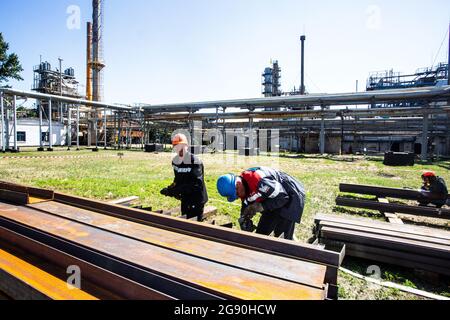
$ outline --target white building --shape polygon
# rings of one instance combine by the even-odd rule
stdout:
[[[18,119],[17,124],[17,147],[39,147],[40,143],[39,134],[40,134],[39,125],[39,119]],[[56,121],[52,123],[52,140],[53,146],[66,146],[67,132],[66,126]],[[5,121],[5,129],[9,128],[8,129],[9,134],[4,134],[4,142],[7,149],[14,147],[14,129],[10,121],[9,127]],[[44,120],[42,127],[42,136],[44,147],[49,145],[49,122]],[[5,133],[6,130],[1,131]]]

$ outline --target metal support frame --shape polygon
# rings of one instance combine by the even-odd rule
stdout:
[[[98,111],[99,110],[95,109],[94,125],[95,139],[95,146],[94,151],[98,151]]]
[[[322,115],[321,120],[320,141],[319,143],[320,147],[320,154],[325,154],[325,119],[324,115]],[[321,106],[322,111],[324,110],[324,106]]]
[[[52,119],[52,101],[53,100],[49,99],[48,104],[48,126],[49,146],[48,151],[53,151],[53,138]]]
[[[39,147],[38,151],[43,151],[44,149],[44,145],[42,137],[43,129],[42,131],[43,123],[43,114],[42,105],[40,100],[36,100],[38,108],[39,118]]]
[[[424,113],[423,116],[423,129],[422,136],[421,155],[421,159],[422,161],[426,161],[428,158],[428,143],[429,123],[429,115],[428,113]]]
[[[69,151],[72,145],[72,124],[71,109],[69,105],[67,107],[68,116],[67,133],[67,143],[68,149]]]
[[[105,107],[104,112],[104,127],[103,125],[104,129],[104,148],[106,151],[107,147],[107,110]]]
[[[77,152],[80,148],[79,133],[80,133],[79,128],[80,130],[80,114],[79,105],[77,105],[77,137],[76,141],[77,145]]]
[[[13,152],[17,152],[18,151],[17,138],[17,98],[15,94],[13,97],[13,129],[14,143]]]

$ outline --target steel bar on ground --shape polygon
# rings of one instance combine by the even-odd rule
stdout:
[[[430,256],[437,258],[450,259],[450,247],[446,245],[431,244],[423,241],[403,239],[393,236],[386,236],[351,230],[343,230],[339,228],[326,227],[322,227],[320,231],[321,237],[345,242],[358,243],[364,245],[368,245],[378,247],[386,247],[394,250],[407,251],[411,251],[421,255]]]
[[[396,225],[385,222],[373,220],[369,220],[365,218],[349,217],[345,217],[333,215],[318,214],[315,218],[315,223],[317,224],[323,222],[334,222],[344,224],[346,224],[349,228],[354,226],[355,229],[361,227],[368,227],[375,230],[379,229],[382,230],[387,230],[399,232],[403,234],[409,234],[414,235],[418,234],[429,237],[447,240],[450,240],[450,232],[433,228],[411,225]]]
[[[338,197],[336,200],[336,205],[343,206],[368,209],[380,211],[400,213],[407,214],[430,217],[446,219],[450,218],[450,209],[441,209],[429,207],[419,206],[413,206],[391,203],[387,204],[369,200],[364,200]]]
[[[379,197],[388,197],[400,199],[411,200],[416,200],[423,199],[422,193],[420,191],[407,189],[392,188],[373,186],[364,185],[346,184],[340,184],[340,192],[356,193],[360,194],[373,195]],[[450,194],[448,197],[450,198]]]

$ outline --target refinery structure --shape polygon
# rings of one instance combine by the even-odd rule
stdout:
[[[192,131],[197,126],[201,127],[201,135],[192,143],[197,146],[206,145],[213,131],[218,142],[217,147],[223,150],[233,150],[240,149],[235,139],[227,139],[228,135],[245,137],[241,147],[250,150],[247,154],[269,151],[267,147],[259,145],[259,139],[251,139],[262,132],[270,136],[272,131],[279,133],[279,144],[276,149],[302,153],[339,154],[379,154],[389,151],[412,152],[424,159],[437,156],[450,156],[450,89],[448,61],[407,74],[400,74],[392,70],[369,74],[365,91],[339,94],[316,94],[309,92],[305,79],[304,60],[307,53],[306,36],[300,36],[301,83],[295,85],[292,91],[282,92],[282,69],[287,70],[289,66],[282,66],[282,61],[273,60],[267,68],[262,67],[262,98],[153,105],[122,105],[103,102],[105,60],[103,43],[104,21],[104,0],[92,0],[92,21],[86,24],[86,92],[80,92],[77,71],[70,67],[63,68],[61,58],[57,67],[44,59],[33,69],[34,79],[31,91],[22,91],[11,88],[0,88],[1,115],[1,129],[0,145],[3,151],[19,152],[21,147],[38,147],[41,151],[52,150],[54,146],[65,146],[69,148],[92,147],[96,152],[100,148],[143,148],[147,144],[168,142],[173,131],[182,127]],[[16,110],[22,100],[35,101],[35,116],[22,117]]]

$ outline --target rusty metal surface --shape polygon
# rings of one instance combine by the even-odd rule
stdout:
[[[94,296],[90,295],[83,291],[76,288],[70,289],[67,284],[67,283],[14,256],[5,251],[0,249],[0,270],[14,278],[24,285],[28,286],[52,300],[98,300]]]
[[[106,230],[117,233],[169,249],[203,258],[255,272],[312,286],[318,288],[323,288],[326,269],[325,266],[304,261],[296,260],[224,244],[157,228],[135,223],[55,202],[46,202],[30,205],[29,206],[40,210]]]
[[[330,222],[343,223],[350,227],[350,226],[354,226],[356,228],[360,226],[363,227],[369,227],[373,229],[379,229],[386,230],[395,231],[407,234],[418,235],[441,239],[450,240],[450,231],[427,227],[414,225],[398,225],[366,218],[356,217],[341,216],[328,214],[317,214],[315,217],[315,223],[319,224],[322,222]]]
[[[147,269],[153,270],[172,278],[181,279],[185,282],[198,287],[204,288],[222,295],[239,299],[323,299],[326,291],[290,282],[277,279],[190,256],[158,247],[109,232],[40,212],[34,209],[14,206],[1,203],[0,208],[0,216],[57,236],[111,256],[128,261]]]
[[[106,270],[46,245],[4,228],[0,227],[0,248],[4,244],[8,244],[16,248],[30,252],[35,256],[50,262],[66,270],[70,266],[74,265],[79,266],[82,271],[82,283],[84,284],[86,280],[111,293],[120,299],[145,300],[171,300],[172,298],[159,292]],[[109,296],[107,299],[110,300]]]
[[[154,214],[141,210],[112,205],[98,201],[59,193],[55,193],[55,201],[66,204],[120,218],[169,230],[175,230],[178,232],[200,236],[204,238],[252,249],[309,261],[322,264],[334,268],[338,268],[342,259],[341,254],[331,251],[322,249],[317,246],[302,243],[302,244],[288,240],[282,239],[277,239],[272,237],[219,227],[157,214]]]

